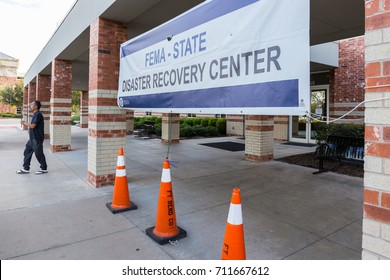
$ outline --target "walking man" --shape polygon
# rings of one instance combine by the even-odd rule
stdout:
[[[44,130],[44,118],[41,112],[39,111],[41,107],[41,103],[37,100],[30,104],[30,109],[33,114],[30,124],[25,122],[24,120],[20,120],[22,125],[28,127],[29,131],[29,139],[26,145],[24,152],[24,161],[23,168],[17,171],[17,174],[29,174],[31,159],[34,152],[37,159],[40,164],[40,170],[35,172],[36,175],[39,175],[47,173],[47,165],[44,153],[43,152]]]

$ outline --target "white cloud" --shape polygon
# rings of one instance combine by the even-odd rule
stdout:
[[[8,4],[14,6],[19,6],[25,8],[38,8],[40,7],[40,3],[36,1],[26,0],[0,0],[0,3],[3,3]]]
[[[26,72],[35,59],[46,44],[71,7],[75,0],[0,0],[0,9],[1,13],[0,20],[0,51],[15,58],[19,59],[19,72]]]

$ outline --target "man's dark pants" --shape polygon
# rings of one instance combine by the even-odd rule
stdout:
[[[23,166],[24,170],[29,170],[30,168],[31,159],[33,154],[34,153],[40,165],[41,170],[47,170],[47,165],[44,153],[43,152],[43,147],[42,143],[39,143],[35,140],[31,140],[31,138],[27,143],[24,152],[24,162]]]

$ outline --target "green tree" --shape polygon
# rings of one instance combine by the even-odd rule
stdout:
[[[72,103],[71,110],[73,114],[78,114],[80,109],[80,102],[81,92],[79,91],[73,90],[72,93]]]
[[[23,93],[24,95],[23,84],[20,82],[14,85],[7,86],[1,90],[0,91],[0,102],[11,106],[22,107],[23,101]]]

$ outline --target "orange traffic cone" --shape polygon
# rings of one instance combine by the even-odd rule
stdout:
[[[173,193],[171,180],[170,167],[169,162],[167,157],[164,162],[160,187],[160,192],[159,196],[157,213],[156,220],[156,226],[146,229],[146,234],[150,237],[155,241],[161,245],[168,243],[170,241],[174,241],[183,238],[187,236],[187,232],[176,225],[176,218]]]
[[[221,260],[245,260],[246,258],[245,246],[243,224],[242,217],[241,202],[240,189],[234,187],[233,192],[227,221],[225,235],[222,251]]]
[[[127,178],[125,166],[125,162],[123,152],[123,148],[119,148],[118,155],[116,173],[112,203],[107,203],[106,205],[109,210],[114,214],[118,213],[133,210],[138,208],[134,203],[130,201],[130,197],[129,195]]]

